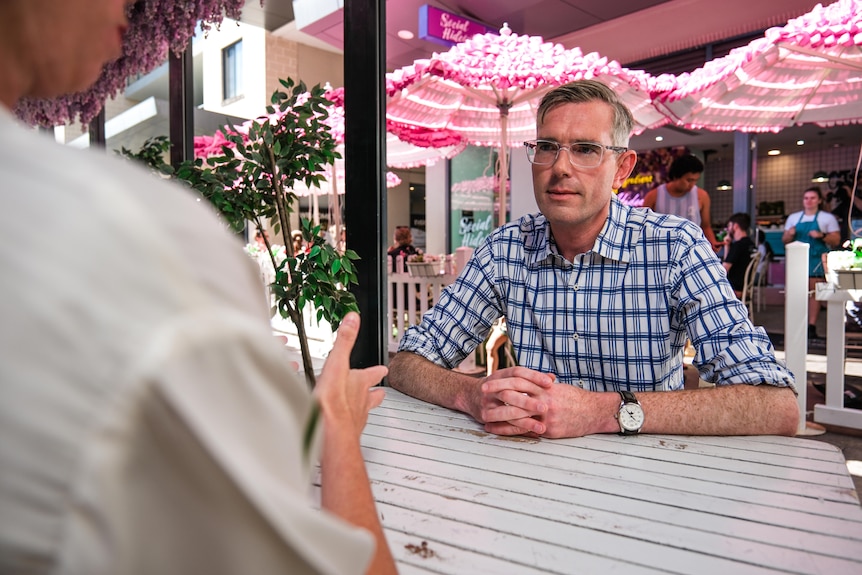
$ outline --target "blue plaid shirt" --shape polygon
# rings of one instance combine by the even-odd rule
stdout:
[[[569,263],[557,252],[548,222],[542,214],[529,215],[495,230],[475,252],[455,283],[445,289],[439,301],[423,318],[422,323],[406,331],[398,350],[414,352],[443,367],[454,368],[485,339],[493,322],[501,315],[507,318],[508,331],[519,365],[557,375],[558,381],[595,391],[628,389],[635,391],[674,390],[683,388],[683,349],[688,336],[697,351],[694,361],[703,379],[718,385],[744,383],[795,387],[791,373],[775,359],[773,347],[764,330],[750,323],[746,309],[734,295],[724,270],[698,226],[686,220],[624,205],[614,195],[608,218],[592,249]]]

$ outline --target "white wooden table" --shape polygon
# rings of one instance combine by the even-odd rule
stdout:
[[[858,429],[862,429],[862,410],[844,407],[845,373],[845,304],[850,301],[858,302],[862,297],[862,290],[852,289],[843,289],[831,284],[820,284],[824,287],[817,291],[817,300],[827,301],[827,338],[826,342],[827,362],[825,404],[815,404],[814,409],[814,421],[816,422]]]
[[[744,573],[815,573],[832,575],[862,573],[862,511],[840,450],[830,445],[813,440],[773,437],[720,437],[600,435],[561,440],[505,438],[488,434],[467,415],[418,401],[389,388],[384,404],[371,413],[362,444],[386,533],[402,574],[419,573],[469,574],[682,573],[733,575]]]

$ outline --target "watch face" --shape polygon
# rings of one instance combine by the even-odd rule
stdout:
[[[620,408],[619,415],[619,421],[622,428],[627,431],[638,431],[644,423],[644,412],[639,404],[631,403],[626,403]]]

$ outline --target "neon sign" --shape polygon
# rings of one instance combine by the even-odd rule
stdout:
[[[419,8],[419,38],[435,42],[446,46],[450,46],[467,40],[478,34],[482,34],[490,32],[496,33],[496,31],[476,21],[451,13],[444,11],[426,4]]]

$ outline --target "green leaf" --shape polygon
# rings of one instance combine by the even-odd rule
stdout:
[[[281,219],[298,210],[298,199],[292,188],[299,182],[318,187],[326,178],[326,170],[339,156],[331,130],[323,121],[329,114],[329,103],[324,97],[325,91],[319,84],[307,89],[306,84],[288,78],[279,80],[280,88],[272,94],[267,111],[272,116],[278,109],[281,113],[279,119],[254,120],[245,138],[233,125],[221,130],[229,145],[223,145],[219,156],[185,162],[175,169],[166,162],[165,154],[170,148],[170,142],[164,137],[148,139],[140,151],[121,150],[123,156],[146,163],[155,172],[173,177],[189,186],[213,205],[229,228],[240,232],[248,220],[259,224],[266,220],[277,235],[288,231],[281,229]],[[356,282],[355,267],[350,262],[360,258],[352,249],[341,255],[323,241],[320,227],[301,217],[299,229],[311,248],[308,254],[298,254],[277,264],[275,281],[271,288],[276,300],[275,309],[283,318],[313,301],[317,307],[314,313],[320,314],[335,327],[347,310],[356,309],[355,298],[345,287]],[[276,203],[276,181],[285,201]],[[300,95],[305,99],[303,104],[297,104]]]
[[[311,411],[309,415],[309,419],[306,425],[303,435],[303,456],[307,462],[310,461],[311,453],[311,448],[315,434],[317,430],[321,412],[320,406],[318,402],[314,400],[311,407]]]

